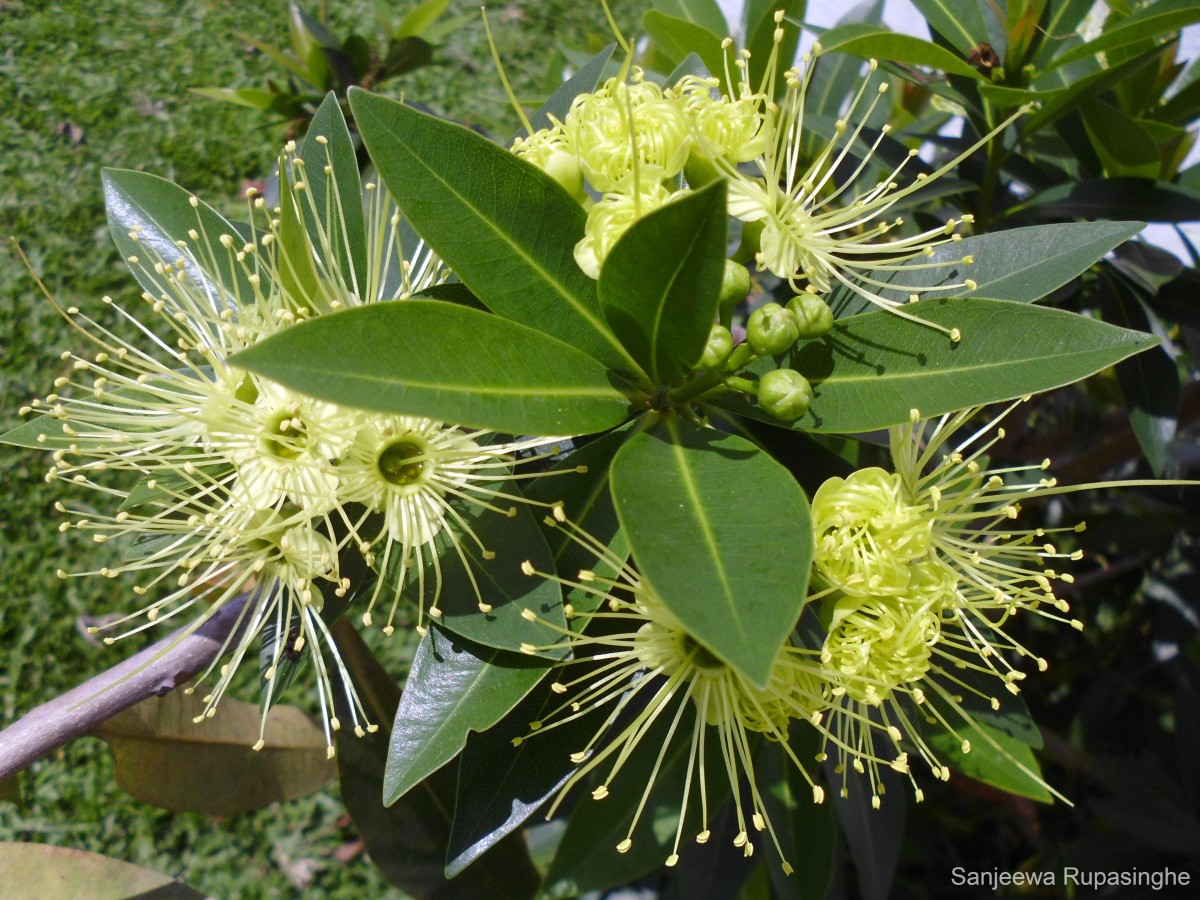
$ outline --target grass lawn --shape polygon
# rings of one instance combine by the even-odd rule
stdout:
[[[218,206],[236,211],[241,182],[269,172],[283,132],[256,113],[189,95],[189,86],[261,85],[280,70],[248,48],[238,32],[281,46],[287,39],[283,2],[167,2],[163,0],[102,0],[47,3],[0,0],[0,237],[0,431],[18,424],[17,407],[48,391],[61,366],[60,352],[80,345],[6,243],[17,239],[40,278],[63,306],[76,305],[108,324],[101,296],[133,301],[139,288],[119,259],[106,229],[99,173],[104,166],[140,169],[170,178]],[[247,898],[304,895],[314,897],[400,896],[354,848],[354,827],[346,819],[335,786],[302,800],[218,822],[198,815],[169,813],[134,802],[115,788],[110,754],[100,741],[82,738],[31,769],[23,778],[24,807],[0,802],[0,840],[40,841],[91,850],[169,873],[214,896]],[[0,727],[138,649],[132,641],[112,649],[90,643],[76,627],[77,616],[132,609],[132,599],[118,582],[94,578],[58,580],[55,569],[86,570],[101,566],[111,549],[57,531],[53,503],[67,495],[63,485],[44,483],[45,460],[30,451],[0,445],[0,473],[6,514],[0,518],[0,565],[7,591],[0,608]],[[600,6],[561,0],[526,0],[493,8],[493,29],[515,87],[521,97],[538,97],[555,67],[544,50],[560,41],[586,48],[588,33],[603,34]],[[516,123],[492,69],[479,20],[472,18],[443,48],[442,66],[390,84],[439,111],[510,134]],[[328,15],[335,35],[356,28],[371,39],[372,3],[328,2]],[[632,33],[634,0],[614,3],[619,21]],[[454,0],[451,14],[472,14],[478,3]]]

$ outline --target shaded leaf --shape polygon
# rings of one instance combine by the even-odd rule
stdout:
[[[748,62],[749,82],[753,90],[759,90],[765,83],[765,79],[774,44],[774,33],[777,27],[774,18],[776,11],[782,11],[787,18],[797,22],[804,21],[807,0],[747,0],[743,5],[742,28],[746,49],[752,53]],[[783,95],[786,88],[784,72],[793,65],[799,45],[800,28],[785,28],[775,61],[775,93],[777,98]]]
[[[1160,346],[1118,363],[1116,373],[1133,431],[1154,474],[1161,477],[1169,459],[1170,449],[1176,434],[1181,395],[1178,368],[1164,346]],[[1152,325],[1149,315],[1137,293],[1118,278],[1108,274],[1100,280],[1099,294],[1106,320],[1121,326],[1150,331]]]
[[[256,752],[250,748],[259,739],[260,717],[258,706],[229,698],[222,699],[217,715],[197,725],[193,720],[206,708],[200,696],[176,690],[162,697],[152,697],[102,723],[93,733],[111,746],[115,761],[115,779],[119,787],[136,800],[166,809],[227,816],[308,795],[324,786],[335,776],[334,764],[327,757],[324,731],[293,706],[274,706],[267,720],[264,749]]]
[[[126,900],[139,897],[152,897],[156,900],[203,900],[207,895],[163,874],[98,854],[78,849],[31,843],[0,842],[0,869],[4,874],[4,893],[11,898],[36,898],[40,900],[63,900],[86,897],[90,900]]]
[[[831,787],[832,803],[850,855],[854,862],[857,883],[863,900],[886,900],[890,895],[903,840],[907,801],[907,786],[895,772],[881,767],[879,777],[881,784],[880,792],[885,798],[878,810],[872,808],[870,792],[858,784],[851,787],[847,796],[842,796],[839,787],[847,776],[834,772],[834,762],[832,758],[825,763],[826,778]]]
[[[1123,177],[1069,182],[1036,193],[1008,211],[1007,215],[1038,218],[1074,217],[1100,219],[1140,219],[1152,222],[1186,222],[1200,220],[1200,190],[1166,182]]]
[[[552,126],[551,116],[561,122],[565,119],[575,98],[580,94],[593,92],[616,47],[614,43],[604,48],[585,63],[567,80],[561,84],[545,102],[530,118],[530,123],[536,131]],[[525,131],[523,127],[517,135],[524,135]]]
[[[387,879],[418,900],[452,900],[456,898],[497,897],[527,898],[532,896],[539,880],[523,844],[517,836],[498,843],[486,859],[469,872],[451,880],[444,870],[457,780],[452,766],[440,769],[388,808],[383,806],[383,776],[391,735],[392,716],[399,702],[400,690],[350,624],[342,619],[333,629],[340,651],[371,720],[381,725],[379,730],[358,738],[344,730],[337,735],[338,761],[341,794],[372,861]],[[343,695],[335,694],[339,715],[349,720]]]

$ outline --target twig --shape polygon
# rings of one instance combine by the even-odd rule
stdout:
[[[245,595],[227,604],[193,634],[180,638],[186,627],[58,697],[34,709],[0,733],[0,780],[15,774],[73,739],[91,731],[100,723],[143,700],[153,696],[163,696],[207,667],[225,645],[247,599]]]

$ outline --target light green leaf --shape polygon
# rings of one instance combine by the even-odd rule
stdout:
[[[395,719],[384,778],[383,793],[385,806],[391,804],[459,754],[465,744],[470,731],[484,731],[496,723],[531,690],[547,671],[545,664],[527,656],[477,645],[433,626],[423,638],[413,661]]]
[[[931,748],[954,770],[1005,791],[1045,803],[1054,802],[1051,793],[1046,789],[1037,760],[1029,746],[999,731],[982,724],[959,726],[957,736],[944,731],[923,736]],[[970,743],[970,751],[964,754],[959,736]]]
[[[1026,227],[989,233],[942,245],[929,257],[918,257],[910,267],[895,272],[877,273],[891,286],[872,289],[885,300],[904,304],[915,289],[934,288],[922,294],[926,299],[938,296],[940,284],[960,285],[968,278],[976,282],[975,297],[1031,303],[1044,298],[1085,271],[1117,246],[1136,235],[1146,226],[1140,222],[1081,222]],[[869,301],[844,286],[840,286],[829,296],[829,304],[840,318],[876,308]],[[969,265],[953,265],[969,255],[975,261]],[[962,293],[962,288],[945,288],[943,292]],[[925,268],[930,264],[949,264],[944,268]]]
[[[545,173],[470,130],[359,90],[352,90],[349,99],[364,142],[388,189],[415,229],[477,297],[498,314],[530,325],[596,357],[618,371],[638,374],[637,366],[602,319],[594,282],[574,263],[574,245],[583,237],[586,214],[578,202]]]
[[[823,52],[841,51],[865,58],[885,59],[891,62],[922,66],[979,80],[983,77],[971,66],[954,54],[939,45],[909,35],[899,34],[882,27],[863,23],[839,26],[823,34],[820,41]]]
[[[278,174],[280,198],[278,272],[279,286],[290,301],[304,308],[315,309],[320,290],[317,273],[308,241],[303,212],[298,206],[298,199],[292,188],[291,179],[286,167],[281,167]]]
[[[1058,68],[1080,59],[1133,44],[1148,39],[1155,39],[1200,21],[1200,7],[1191,0],[1162,0],[1145,7],[1117,24],[1107,28],[1096,38],[1073,48],[1051,60],[1045,68],[1050,69]]]
[[[116,784],[136,800],[170,810],[228,816],[308,795],[324,786],[335,777],[334,763],[327,758],[324,731],[293,706],[274,706],[266,724],[266,747],[256,752],[251,747],[259,739],[261,716],[256,705],[229,698],[222,699],[218,715],[197,725],[194,720],[206,707],[199,695],[176,690],[161,697],[151,697],[105,721],[93,732],[113,748]]]
[[[963,338],[956,343],[934,328],[900,319],[884,310],[839,320],[824,338],[797,346],[787,357],[760,360],[749,368],[758,375],[782,364],[799,371],[811,381],[814,393],[810,409],[794,426],[804,430],[839,433],[869,431],[907,422],[914,408],[925,418],[972,406],[1012,399],[1072,383],[1160,342],[1152,335],[1120,328],[1066,311],[1019,303],[973,298],[922,301],[905,309],[929,323],[960,330]],[[773,421],[766,414],[739,397],[721,401],[726,408],[765,421]]]
[[[653,5],[655,9],[669,16],[685,20],[705,29],[713,34],[723,37],[729,34],[729,27],[719,4],[714,0],[654,0]]]
[[[442,16],[449,4],[449,0],[424,0],[404,16],[394,34],[393,38],[419,37]]]
[[[37,450],[46,450],[67,449],[79,439],[63,433],[63,422],[49,415],[41,414],[0,435],[0,443]]]
[[[651,9],[643,15],[643,24],[659,51],[663,53],[672,65],[677,65],[691,53],[695,53],[710,72],[724,71],[724,51],[721,46],[723,36],[715,34],[698,24]]]
[[[794,628],[805,600],[813,544],[807,499],[790,473],[749,441],[671,417],[654,430],[633,436],[616,455],[611,472],[612,493],[618,516],[642,576],[666,606],[708,650],[761,686],[767,685],[775,654]]]
[[[368,292],[367,240],[362,189],[355,147],[336,97],[331,91],[314,115],[298,155],[304,162],[307,201],[302,201],[304,219],[314,246],[322,249],[328,256],[319,262],[328,269],[338,267],[346,284],[354,286],[356,295],[366,300]]]
[[[278,95],[266,90],[250,88],[235,89],[231,88],[202,88],[190,88],[193,93],[212,99],[258,110],[265,110],[270,109]]]
[[[234,363],[313,396],[356,407],[432,418],[462,425],[519,434],[589,433],[617,425],[627,414],[628,402],[602,364],[571,346],[512,321],[460,305],[428,300],[408,300],[365,306],[318,317],[284,330],[232,358]]]
[[[215,210],[175,184],[150,174],[125,170],[105,169],[102,176],[109,228],[119,251],[142,286],[155,297],[177,294],[178,288],[171,283],[173,276],[160,275],[153,269],[159,261],[174,267],[181,263],[195,290],[210,295],[218,305],[228,296],[247,300],[255,295],[244,269],[234,258],[233,250],[224,248],[220,242],[223,235],[233,240],[238,250],[243,242],[237,229]],[[175,244],[183,241],[189,249],[186,253]],[[134,241],[129,234],[136,229],[140,240]],[[193,230],[198,236],[197,241],[190,237]]]
[[[719,178],[713,185],[669,203],[636,221],[613,247],[602,266],[598,285],[601,304],[607,321],[655,384],[672,384],[690,373],[702,354],[716,316],[718,296],[723,281],[727,228],[725,181]]]

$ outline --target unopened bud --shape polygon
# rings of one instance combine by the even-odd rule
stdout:
[[[715,324],[712,328],[701,358],[696,365],[696,369],[707,370],[716,370],[721,368],[729,358],[733,348],[733,339],[730,330],[719,324]]]
[[[747,339],[753,350],[760,355],[775,355],[785,352],[795,343],[799,336],[799,327],[795,317],[787,310],[775,303],[767,303],[751,314],[747,324]]]
[[[793,421],[801,417],[808,409],[812,395],[811,385],[805,377],[795,370],[783,368],[771,371],[763,375],[759,382],[758,401],[760,406],[773,417],[786,421]]]
[[[795,319],[799,332],[799,338],[807,340],[821,337],[831,329],[834,323],[833,312],[827,303],[819,296],[804,292],[790,300],[787,305],[787,310]]]

